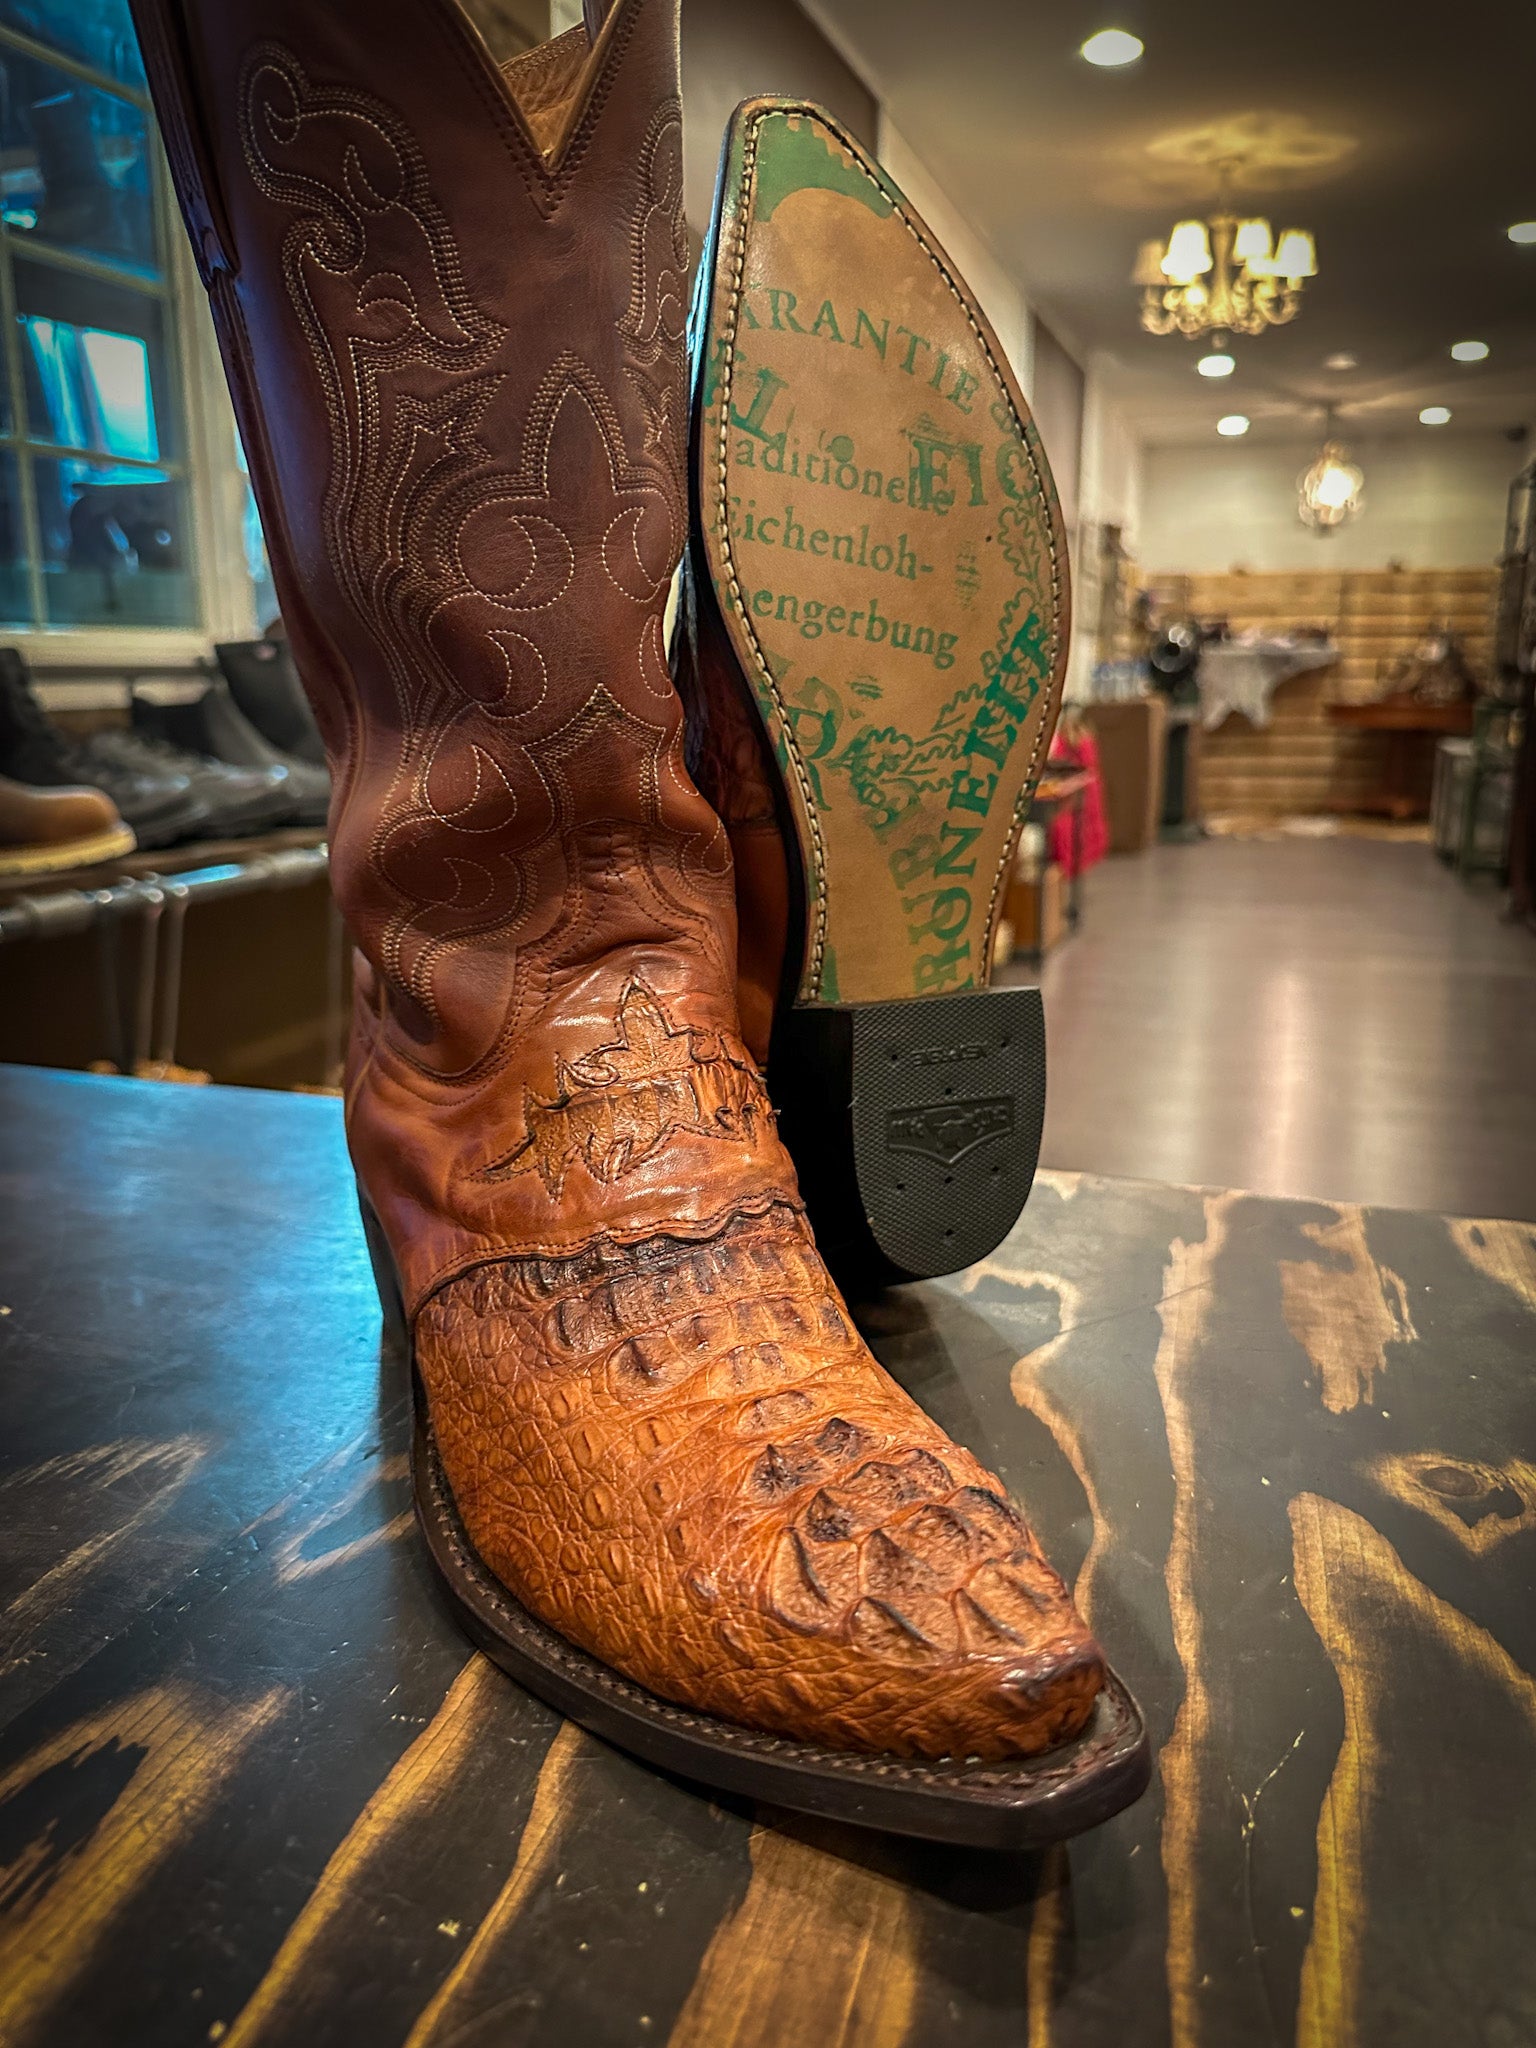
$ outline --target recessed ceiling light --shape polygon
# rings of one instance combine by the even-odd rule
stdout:
[[[1450,352],[1453,359],[1459,362],[1475,362],[1485,360],[1490,352],[1489,345],[1484,342],[1475,340],[1466,340],[1452,345]]]
[[[1511,242],[1522,245],[1536,244],[1536,220],[1516,222],[1507,229],[1508,238]]]
[[[1125,30],[1111,28],[1100,31],[1089,37],[1081,47],[1080,54],[1092,65],[1102,68],[1114,68],[1126,66],[1138,60],[1143,55],[1144,45],[1139,38]]]
[[[1218,420],[1216,429],[1219,434],[1225,437],[1238,437],[1247,433],[1250,425],[1249,417],[1240,414],[1226,415]]]
[[[1232,374],[1236,366],[1235,360],[1230,354],[1219,351],[1213,351],[1198,358],[1196,365],[1198,373],[1207,378],[1223,378]]]
[[[1325,359],[1324,366],[1333,371],[1346,371],[1358,367],[1358,356],[1345,350],[1328,355]]]
[[[1434,405],[1422,409],[1418,416],[1420,423],[1430,426],[1440,426],[1448,423],[1452,416],[1450,409],[1444,406]]]

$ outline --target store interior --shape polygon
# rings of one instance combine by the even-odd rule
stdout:
[[[1536,248],[1520,238],[1517,126],[1455,96],[1410,39],[1327,17],[1328,66],[1313,64],[1307,22],[1290,20],[1262,53],[1191,7],[1129,63],[1083,62],[1070,30],[993,6],[952,37],[939,9],[695,0],[683,10],[686,206],[695,257],[709,209],[720,128],[737,100],[770,87],[820,101],[881,157],[963,272],[1019,376],[1052,466],[1072,556],[1074,626],[1063,728],[1020,853],[994,968],[1000,980],[1040,980],[1061,1018],[1043,1156],[1047,1165],[1522,1216],[1536,1203],[1536,1087],[1524,1049],[1533,995],[1531,671]],[[126,14],[29,0],[7,17],[7,438],[4,460],[7,776],[104,783],[139,845],[57,882],[31,858],[0,881],[7,984],[0,1056],[15,1061],[287,1089],[337,1086],[349,996],[347,947],[324,888],[324,760],[287,653],[221,373],[161,172]],[[1212,304],[1223,217],[1228,240],[1298,231],[1302,278],[1254,282],[1234,252],[1221,259],[1242,303]],[[533,0],[479,0],[471,10],[498,55],[533,46],[549,27]],[[1175,290],[1157,266],[1176,228],[1206,265]],[[1383,1089],[1390,1114],[1346,1115]],[[146,877],[195,875],[168,893]]]
[[[407,203],[433,259],[355,300],[428,445],[484,454],[460,416],[457,350],[510,389],[547,356],[609,437],[646,400],[636,474],[710,428],[705,378],[685,428],[646,377],[668,366],[658,278],[684,267],[661,170],[605,270],[552,177],[483,206],[440,192],[377,111],[471,74],[483,90],[419,117],[423,161],[495,164],[491,105],[532,161],[563,102],[497,98],[511,61],[565,35],[572,78],[617,77],[668,0],[460,0],[501,74],[438,33],[451,0],[376,0],[413,62],[358,30],[358,0],[0,0],[0,2041],[74,2048],[1517,2048],[1536,2039],[1536,160],[1531,25],[1484,1],[1282,9],[979,0],[681,0],[682,200],[698,333],[716,316],[721,137],[743,100],[824,108],[821,178],[778,194],[785,221],[839,219],[830,297],[746,275],[762,316],[832,354],[887,335],[860,301],[864,234],[919,223],[901,284],[964,308],[965,335],[1009,364],[1034,428],[1014,431],[1004,376],[990,418],[1019,459],[1039,445],[1061,512],[1034,506],[1072,586],[1059,717],[996,865],[987,959],[957,998],[1044,1015],[1044,1076],[978,1024],[932,1045],[904,1025],[925,1100],[813,1093],[859,1042],[769,979],[774,1058],[719,1024],[753,983],[691,898],[666,928],[653,905],[736,888],[745,932],[764,817],[791,844],[788,761],[818,758],[810,697],[772,739],[784,789],[716,809],[737,860],[646,854],[585,883],[591,845],[626,846],[625,754],[662,729],[605,695],[607,728],[515,619],[537,528],[641,616],[642,515],[619,569],[549,514],[488,545],[506,696],[439,693],[439,725],[504,716],[505,757],[427,749],[407,829],[363,818],[412,688],[451,664],[425,627],[398,680],[344,700],[336,679],[382,615],[408,637],[431,612],[280,539],[256,496],[332,489],[318,422],[344,417],[291,336],[322,331],[356,252],[337,220],[387,222]],[[208,78],[261,73],[273,207],[320,189],[319,308],[242,275],[249,360],[228,349],[236,287],[210,254],[234,159],[229,103],[166,148],[154,113],[204,63]],[[815,1165],[885,1115],[885,1217],[949,1238],[1002,1139],[1027,1201],[960,1268],[892,1255],[865,1181]],[[650,986],[547,1016],[516,976],[653,968],[685,930],[725,994]],[[624,659],[681,727],[698,626],[682,568]],[[892,570],[918,584],[893,463],[863,475],[821,434],[849,563],[872,495]],[[436,827],[511,832],[528,759],[566,832],[479,868]],[[940,1638],[955,1697],[980,1658],[1003,1669],[1014,1748],[974,1743],[937,1678]],[[352,121],[332,190],[278,177],[306,65],[322,140]],[[418,855],[423,941],[380,942],[382,896]],[[696,476],[685,563],[725,616]],[[222,9],[304,49],[226,59]],[[980,445],[919,429],[980,501]],[[562,235],[571,289],[517,300]],[[811,1222],[760,1166],[778,1130]],[[939,673],[931,737],[981,681]],[[802,844],[789,944],[822,883]],[[751,1199],[709,1210],[727,1146]],[[245,377],[248,464],[225,379],[225,350]],[[553,910],[533,941],[518,921],[539,887]]]

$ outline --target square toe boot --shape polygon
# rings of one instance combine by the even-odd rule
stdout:
[[[415,1474],[421,1526],[470,1632],[519,1679],[609,1739],[709,1783],[916,1832],[967,1840],[1030,1841],[1085,1825],[1133,1797],[1147,1774],[1140,1720],[1003,1488],[880,1372],[823,1270],[736,1005],[733,876],[724,830],[687,775],[661,621],[684,536],[684,277],[675,0],[619,0],[594,37],[581,27],[500,68],[448,0],[134,0],[183,213],[211,299],[293,650],[330,756],[332,881],[360,953],[346,1123],[382,1289],[408,1329],[418,1401]]]
[[[732,840],[741,926],[740,1005],[749,1044],[768,1059],[768,1082],[824,1254],[838,1276],[859,1284],[953,1272],[992,1252],[1024,1209],[1037,1161],[1045,1104],[1044,1020],[1038,989],[988,987],[995,934],[1017,841],[1057,717],[1066,660],[1069,598],[1066,538],[1044,451],[1000,345],[946,253],[885,171],[826,110],[794,100],[745,102],[730,122],[694,306],[693,529],[677,653],[693,773]]]

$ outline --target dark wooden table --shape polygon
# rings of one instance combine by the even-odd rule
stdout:
[[[402,1370],[380,1338],[334,1101],[0,1069],[1,1335],[0,2036],[7,2048],[223,2043],[223,2048],[588,2048],[670,2042],[674,2048],[1140,2048],[1140,2044],[1523,2048],[1536,2032],[1536,1230],[1047,1174],[1005,1251],[954,1282],[892,1294],[864,1318],[886,1364],[1022,1496],[1149,1716],[1161,1763],[1149,1796],[1111,1825],[1037,1859],[946,1852],[714,1801],[575,1732],[473,1655],[439,1609],[408,1510]]]
[[[1402,694],[1361,703],[1330,702],[1326,708],[1332,723],[1384,736],[1381,783],[1376,791],[1338,806],[1347,811],[1375,811],[1399,822],[1428,815],[1433,742],[1443,736],[1465,736],[1473,731],[1474,707],[1471,701],[1434,704]]]

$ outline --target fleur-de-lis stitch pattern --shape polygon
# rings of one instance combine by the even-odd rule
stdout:
[[[407,1055],[471,1079],[520,1026],[529,962],[547,962],[553,912],[571,896],[573,860],[611,861],[633,841],[636,900],[622,915],[689,938],[725,970],[716,928],[698,892],[724,889],[728,863],[720,831],[687,782],[660,621],[667,585],[683,544],[681,341],[685,268],[678,107],[656,111],[635,168],[628,303],[617,317],[617,386],[569,349],[556,351],[527,394],[525,354],[512,365],[508,327],[478,301],[416,136],[388,106],[361,91],[315,86],[291,52],[267,43],[247,58],[241,92],[241,147],[259,193],[287,214],[282,275],[323,388],[331,441],[323,517],[329,563],[365,635],[394,714],[382,719],[370,698],[371,797],[354,822],[345,806],[335,836],[356,858],[339,864],[344,908],[381,919],[367,942],[400,1013],[418,1020]],[[572,704],[596,733],[607,709],[637,726],[623,774],[607,777],[600,834],[571,781],[549,770],[573,724]],[[484,967],[488,940],[505,966],[499,980]],[[541,205],[573,204],[571,180]]]
[[[754,1070],[716,1035],[673,1025],[657,995],[636,977],[623,990],[615,1022],[616,1037],[577,1061],[557,1060],[555,1094],[547,1099],[530,1092],[526,1105],[527,1139],[504,1165],[488,1170],[496,1178],[537,1170],[552,1197],[559,1199],[568,1172],[579,1160],[598,1181],[613,1185],[679,1131],[724,1138],[750,1136],[757,1120],[769,1114],[761,1083]]]

